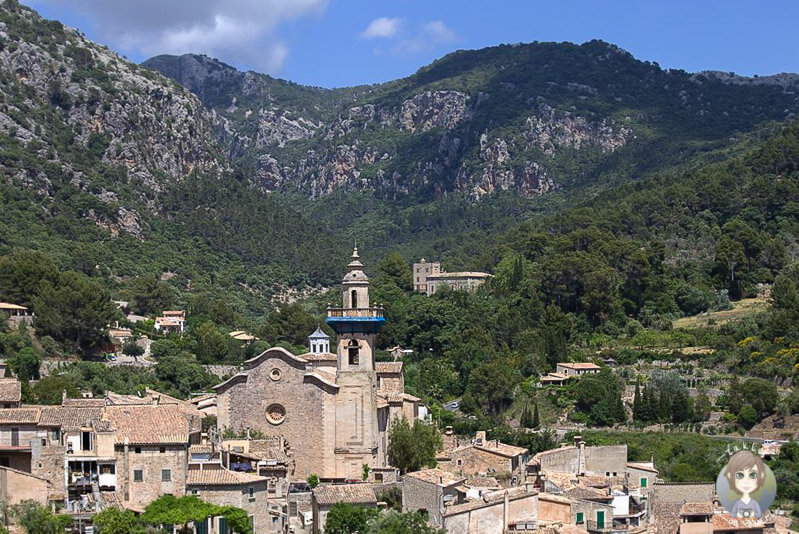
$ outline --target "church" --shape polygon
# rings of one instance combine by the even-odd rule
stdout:
[[[404,392],[402,362],[375,362],[375,336],[385,321],[383,308],[370,306],[368,281],[356,247],[342,283],[343,295],[342,308],[328,308],[326,322],[337,334],[336,353],[330,353],[330,338],[319,329],[309,337],[309,353],[297,356],[282,348],[271,348],[246,362],[242,371],[216,387],[219,427],[240,430],[250,428],[271,436],[281,436],[287,441],[294,463],[293,479],[304,479],[313,472],[323,481],[361,480],[364,464],[374,468],[387,467],[388,436],[393,419],[404,416],[410,421],[417,417],[419,399]]]

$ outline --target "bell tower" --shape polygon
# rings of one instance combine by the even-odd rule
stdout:
[[[382,308],[369,306],[369,281],[364,271],[356,247],[342,282],[342,308],[328,308],[326,322],[337,333],[337,379],[335,448],[337,477],[345,479],[360,479],[363,465],[378,466],[383,462],[378,457],[377,379],[374,361],[375,336],[385,321]]]
[[[378,307],[370,307],[368,278],[363,271],[363,264],[360,260],[357,248],[355,248],[347,272],[342,281],[342,308],[329,308],[326,322],[338,333],[338,371],[374,371],[374,344],[375,336],[384,322],[383,309]]]

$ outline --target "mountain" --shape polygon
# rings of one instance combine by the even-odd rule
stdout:
[[[641,177],[657,169],[683,162],[698,154],[731,146],[739,136],[765,122],[790,120],[799,109],[799,79],[796,75],[750,78],[715,72],[692,73],[661,69],[657,64],[639,60],[618,47],[597,40],[578,45],[567,43],[535,43],[453,52],[406,78],[379,85],[330,90],[301,86],[252,72],[243,73],[205,56],[158,56],[143,63],[188,87],[217,113],[218,130],[232,160],[258,186],[267,191],[294,192],[313,199],[339,190],[374,192],[385,199],[406,196],[425,201],[458,191],[474,199],[505,190],[529,198],[555,191],[616,184]]]
[[[33,11],[9,0],[0,5],[0,255],[16,248],[37,248],[49,252],[65,269],[78,266],[88,274],[101,277],[123,288],[141,274],[165,275],[180,290],[210,287],[245,288],[238,298],[259,300],[296,285],[335,281],[338,272],[319,256],[338,250],[337,241],[295,211],[253,190],[233,167],[216,132],[216,116],[195,95],[160,74],[127,61],[58,22],[43,20]]]

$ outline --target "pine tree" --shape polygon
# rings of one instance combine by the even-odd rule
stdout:
[[[535,430],[540,428],[540,417],[538,404],[536,402],[534,409],[534,413],[532,422],[532,426]]]
[[[529,407],[529,403],[525,403],[520,419],[520,426],[523,428],[534,428],[534,423],[533,419],[531,416]]]
[[[638,380],[636,383],[633,404],[633,417],[634,421],[642,421],[642,406],[643,402],[641,397],[640,384]]]

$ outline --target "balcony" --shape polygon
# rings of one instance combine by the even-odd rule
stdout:
[[[327,313],[329,318],[383,318],[384,309],[379,307],[371,307],[369,308],[328,308]]]
[[[587,520],[585,523],[585,527],[588,532],[595,533],[608,533],[612,531],[612,525],[607,521],[599,522],[592,520]]]
[[[329,325],[335,330],[337,334],[344,334],[361,333],[372,334],[378,331],[385,321],[383,308],[379,307],[370,307],[368,308],[328,308],[326,322]]]

